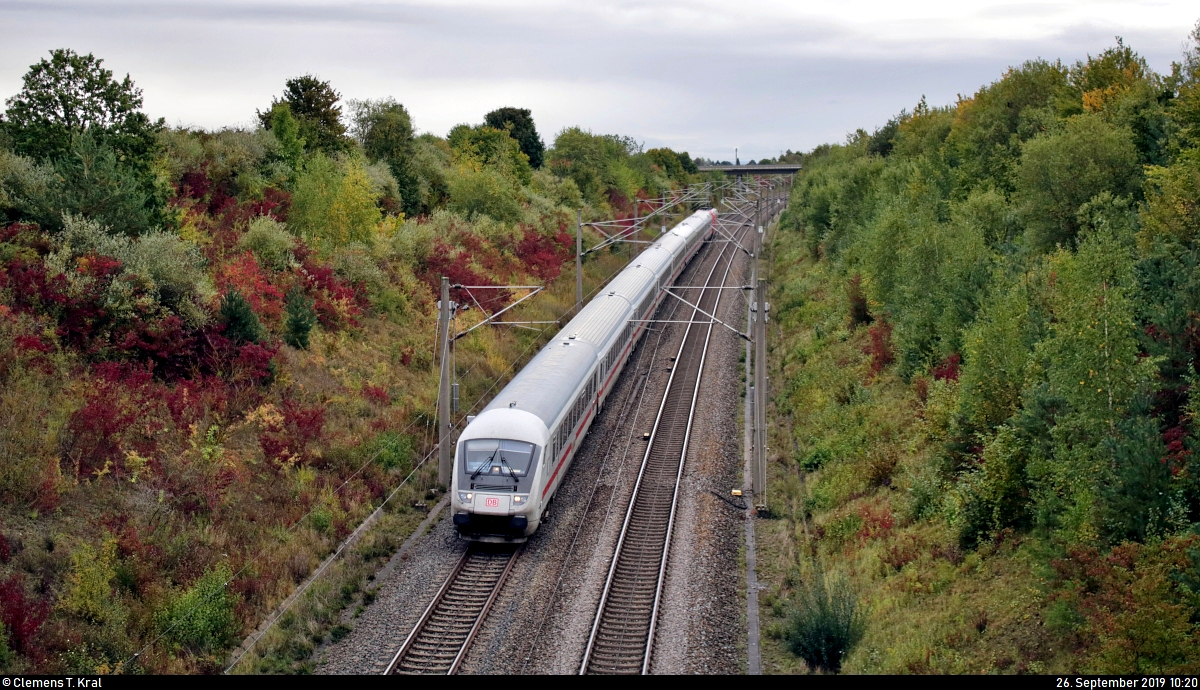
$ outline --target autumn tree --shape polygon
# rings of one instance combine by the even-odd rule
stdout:
[[[505,107],[489,112],[485,117],[485,125],[500,130],[508,130],[510,135],[519,143],[521,151],[528,157],[530,165],[535,169],[542,167],[544,158],[544,144],[537,131],[529,109],[524,109],[509,107]]]
[[[352,122],[351,133],[370,159],[383,161],[387,164],[396,180],[403,203],[404,213],[415,216],[420,210],[421,199],[419,181],[414,169],[415,148],[413,127],[410,115],[403,105],[390,98],[375,100],[349,101]]]
[[[128,73],[122,81],[115,80],[111,71],[102,67],[103,60],[91,54],[81,55],[69,49],[55,49],[48,60],[44,58],[32,66],[23,78],[23,88],[18,94],[6,100],[7,110],[3,124],[17,153],[44,160],[54,160],[68,153],[72,144],[72,138],[90,132],[98,142],[113,149],[124,164],[139,167],[148,166],[156,147],[156,135],[164,127],[163,120],[153,121],[142,111],[142,91],[135,86]]]
[[[299,135],[304,138],[308,150],[319,150],[327,152],[343,151],[347,148],[346,128],[341,121],[342,108],[338,105],[341,95],[326,81],[321,81],[311,74],[287,80],[282,98],[273,100],[270,108],[257,114],[263,127],[270,129],[274,123],[274,110],[281,103],[286,105],[299,124]]]

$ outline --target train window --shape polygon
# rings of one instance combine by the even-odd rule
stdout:
[[[522,477],[529,473],[534,447],[531,443],[509,440],[473,439],[465,442],[464,471],[476,474],[485,473],[501,476]]]

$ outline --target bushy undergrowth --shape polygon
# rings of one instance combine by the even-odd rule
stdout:
[[[773,343],[776,479],[772,484],[772,511],[785,519],[765,529],[779,618],[809,594],[786,576],[797,563],[814,556],[848,578],[871,614],[862,644],[845,659],[845,670],[876,672],[1025,672],[1182,673],[1194,670],[1200,611],[1193,587],[1200,517],[1193,362],[1200,349],[1195,293],[1199,231],[1188,190],[1172,182],[1193,174],[1200,33],[1195,33],[1185,60],[1171,79],[1156,74],[1124,43],[1069,66],[1040,60],[1025,63],[951,108],[931,108],[922,102],[880,130],[810,152],[770,248],[780,341]]]
[[[654,161],[682,161],[686,153],[651,159],[630,140],[571,130],[558,138],[556,161],[603,142],[601,154],[555,169],[536,169],[509,132],[481,125],[457,127],[450,137],[413,136],[411,118],[395,100],[352,102],[353,139],[341,123],[338,92],[311,76],[293,79],[252,130],[191,131],[148,120],[133,81],[115,82],[94,57],[58,50],[31,71],[15,103],[53,96],[60,85],[86,100],[101,86],[127,94],[119,118],[78,132],[73,120],[16,109],[0,122],[0,565],[0,670],[71,673],[220,671],[230,650],[414,469],[435,443],[434,307],[443,275],[463,285],[544,284],[551,288],[521,311],[531,321],[554,321],[573,303],[572,281],[557,281],[572,255],[576,212],[594,220],[627,210],[630,199],[694,180],[679,164],[668,170]],[[253,658],[257,670],[305,671],[317,631],[329,629],[394,542],[373,540],[375,551],[337,569],[336,597],[306,603]],[[463,407],[476,406],[546,334],[482,329],[458,344]],[[509,290],[456,291],[453,299],[473,308],[457,316],[459,326],[512,302]],[[584,283],[592,288],[628,257],[618,251],[587,261]],[[427,465],[413,475],[410,503],[423,498],[436,479]],[[407,506],[396,506],[398,530],[416,527]],[[590,179],[585,195],[572,175]],[[313,586],[323,598],[329,582]]]

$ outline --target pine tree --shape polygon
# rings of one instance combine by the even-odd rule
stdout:
[[[230,289],[222,299],[220,309],[221,317],[225,324],[225,336],[236,343],[255,343],[261,340],[263,335],[261,324],[247,301],[236,289]]]
[[[309,345],[309,335],[311,330],[316,323],[316,313],[313,307],[313,301],[305,295],[299,286],[294,286],[287,294],[285,304],[287,314],[285,340],[287,344],[298,349],[306,349]]]

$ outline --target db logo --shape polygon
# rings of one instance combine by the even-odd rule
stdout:
[[[485,506],[495,508],[499,507],[499,499],[495,497],[485,498]]]

